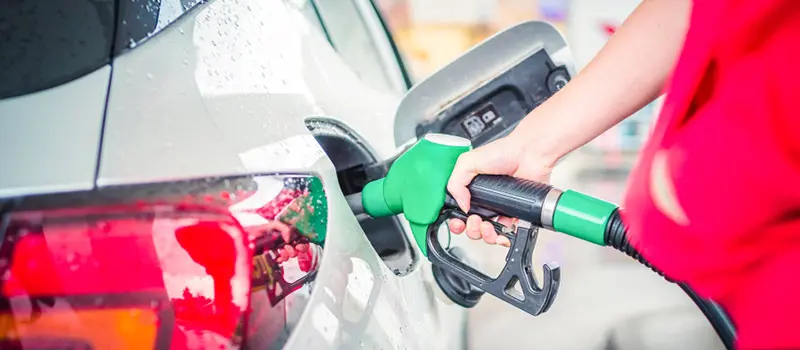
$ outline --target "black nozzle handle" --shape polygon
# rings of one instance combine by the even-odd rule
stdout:
[[[471,285],[504,301],[509,304],[534,316],[539,315],[549,310],[558,292],[560,284],[560,267],[554,263],[548,263],[543,266],[543,276],[541,283],[533,273],[532,265],[532,254],[538,235],[538,229],[525,222],[517,226],[514,234],[509,234],[503,231],[497,233],[508,237],[511,243],[504,267],[496,278],[491,278],[473,267],[466,264],[450,254],[441,244],[438,239],[438,229],[445,221],[454,216],[463,219],[467,216],[463,213],[458,213],[458,209],[444,209],[434,223],[428,227],[426,242],[428,250],[428,258],[432,264]],[[514,289],[515,284],[519,286],[521,293]]]
[[[542,225],[542,211],[547,194],[554,188],[550,185],[534,181],[521,179],[505,175],[477,175],[468,186],[471,196],[470,213],[475,208],[480,208],[504,216],[518,218],[529,222],[537,227]]]

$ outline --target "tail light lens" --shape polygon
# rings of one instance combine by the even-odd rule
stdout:
[[[262,176],[108,188],[92,192],[25,198],[4,216],[0,232],[4,234],[0,249],[0,348],[8,349],[199,349],[240,347],[252,333],[260,344],[273,345],[283,337],[251,327],[258,324],[265,329],[282,324],[283,299],[313,279],[321,250],[317,244],[323,239],[327,212],[312,205],[325,197],[318,179],[311,177]]]

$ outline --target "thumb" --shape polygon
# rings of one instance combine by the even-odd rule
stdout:
[[[447,189],[459,205],[460,209],[466,213],[469,211],[471,196],[467,187],[473,179],[478,173],[477,165],[474,160],[474,150],[463,154],[459,157],[454,168],[447,185]]]

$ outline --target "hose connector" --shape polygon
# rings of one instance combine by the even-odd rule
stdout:
[[[568,190],[560,195],[553,211],[553,216],[552,221],[554,230],[601,246],[605,245],[605,235],[609,220],[617,209],[615,204],[579,192]]]

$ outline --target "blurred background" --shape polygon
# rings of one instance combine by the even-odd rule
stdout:
[[[485,349],[722,349],[721,344],[703,316],[679,289],[621,254],[565,236],[542,231],[533,263],[540,273],[542,263],[556,260],[562,268],[562,285],[557,302],[548,313],[534,318],[487,295],[471,312],[469,336],[472,350]],[[471,47],[505,28],[525,20],[541,20],[556,24],[570,44],[579,70],[594,56],[640,1],[634,0],[374,0],[384,17],[413,80],[418,82],[459,56]],[[604,199],[619,202],[623,194],[627,175],[658,111],[661,101],[657,100],[564,160],[553,173],[552,182],[556,186],[580,190]],[[504,249],[462,239],[456,243],[481,252],[479,265],[486,274],[497,275],[504,264]]]

